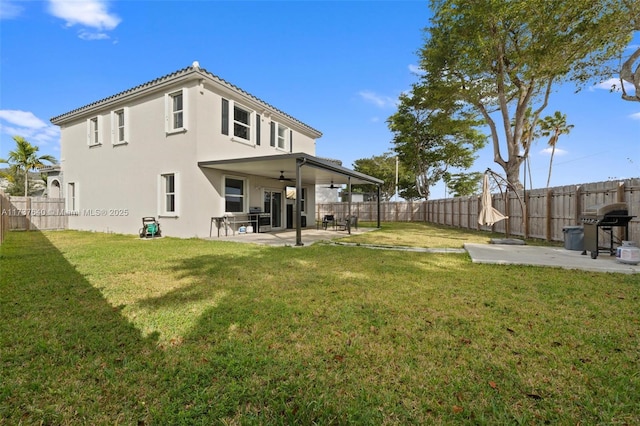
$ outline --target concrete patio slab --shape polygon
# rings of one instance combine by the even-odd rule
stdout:
[[[558,247],[532,246],[520,245],[479,244],[467,243],[463,245],[474,263],[547,266],[589,271],[633,274],[640,273],[640,265],[625,264],[617,262],[615,257],[605,254],[600,254],[596,259],[592,259],[590,255],[582,255],[580,251],[568,250]]]
[[[260,233],[246,233],[242,234],[238,233],[211,237],[206,239],[211,240],[228,241],[257,244],[271,246],[291,246],[296,247],[296,230],[284,230],[282,231],[276,231]],[[304,246],[308,246],[320,241],[329,241],[340,238],[346,237],[350,235],[346,230],[320,229],[307,228],[302,230],[302,242]],[[351,230],[351,235],[357,235],[375,230],[377,228],[359,228]]]

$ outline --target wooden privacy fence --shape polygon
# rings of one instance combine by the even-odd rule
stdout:
[[[1,196],[2,204],[0,211],[2,218],[3,225],[2,232],[9,230],[49,230],[66,229],[68,224],[68,217],[65,210],[65,200],[61,198],[31,197],[13,197]]]
[[[626,203],[629,210],[629,215],[636,216],[629,224],[629,238],[640,243],[640,179],[636,178],[622,181],[610,181],[577,185],[571,185],[542,189],[492,194],[493,206],[509,218],[490,227],[479,225],[477,220],[481,207],[480,196],[459,197],[435,200],[409,202],[382,202],[380,208],[380,221],[422,221],[468,229],[492,231],[527,238],[536,238],[551,241],[563,241],[566,226],[581,226],[580,216],[585,209],[594,205],[622,202]],[[359,221],[377,221],[377,202],[359,202],[351,204],[351,214],[358,216]],[[348,213],[348,203],[326,203],[316,205],[316,217],[321,217],[326,214],[333,214],[339,217],[346,217]],[[622,228],[615,228],[614,237],[620,239],[624,238]]]

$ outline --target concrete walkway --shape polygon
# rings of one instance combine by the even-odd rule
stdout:
[[[332,241],[349,235],[346,231],[308,229],[302,231],[303,248],[318,242],[322,242],[348,246],[356,246],[382,250],[396,250],[431,253],[461,253],[468,252],[473,263],[486,263],[493,264],[546,266],[598,272],[606,272],[632,274],[640,273],[640,265],[633,265],[618,263],[615,258],[605,253],[601,253],[596,259],[591,259],[591,255],[582,255],[580,251],[573,251],[558,247],[500,244],[483,244],[465,243],[463,249],[450,248],[446,249],[435,249],[415,247],[404,247],[377,245],[367,245]],[[211,240],[230,241],[272,246],[287,246],[296,247],[296,230],[285,230],[285,231],[262,233],[240,234],[207,238]],[[360,228],[352,230],[351,235],[356,235],[375,230],[375,228]]]

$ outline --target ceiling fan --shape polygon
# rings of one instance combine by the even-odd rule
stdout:
[[[281,173],[278,179],[278,180],[282,182],[283,181],[293,181],[293,179],[285,178],[284,173],[284,171],[281,171]]]
[[[325,188],[332,189],[340,189],[340,187],[339,186],[335,186],[332,180],[330,186],[325,187]]]

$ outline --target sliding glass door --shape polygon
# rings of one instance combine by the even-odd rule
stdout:
[[[265,190],[264,195],[264,212],[270,214],[271,222],[271,229],[282,229],[282,205],[283,195],[281,191],[277,192],[273,191]]]

